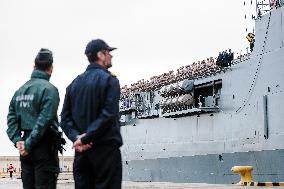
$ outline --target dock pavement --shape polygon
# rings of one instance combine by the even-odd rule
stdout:
[[[250,188],[265,189],[282,188],[284,189],[284,187],[259,187],[239,186],[231,184],[226,185],[216,184],[193,183],[180,183],[158,182],[137,182],[123,181],[122,188],[123,189],[243,189]],[[21,179],[13,178],[14,179],[6,178],[0,178],[0,189],[22,189],[22,186]],[[58,180],[57,188],[60,189],[74,189],[74,181],[72,180]]]

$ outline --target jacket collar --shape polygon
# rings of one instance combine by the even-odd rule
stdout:
[[[89,64],[86,70],[95,69],[100,69],[104,70],[104,71],[109,73],[109,71],[102,66],[96,63],[92,63],[90,64]]]
[[[32,73],[31,78],[44,79],[49,81],[50,77],[47,72],[35,69]]]

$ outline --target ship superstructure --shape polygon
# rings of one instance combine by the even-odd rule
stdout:
[[[238,181],[238,176],[231,173],[230,168],[236,165],[252,165],[254,169],[254,178],[258,181],[284,181],[284,91],[284,7],[277,7],[256,18],[254,46],[252,52],[243,56],[236,58],[227,65],[217,65],[215,60],[209,59],[199,63],[199,69],[183,68],[188,72],[180,73],[178,79],[173,78],[174,73],[171,71],[165,75],[166,80],[161,82],[146,83],[148,87],[142,87],[130,92],[124,89],[120,102],[121,121],[124,144],[122,148],[124,171],[124,180],[146,181],[195,182],[218,183],[230,183]]]

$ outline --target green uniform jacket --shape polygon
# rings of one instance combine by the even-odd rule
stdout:
[[[29,153],[32,149],[39,141],[48,127],[57,120],[57,111],[59,103],[59,94],[57,88],[50,83],[49,80],[50,76],[46,72],[38,70],[34,70],[32,74],[31,79],[25,83],[22,87],[16,91],[10,103],[8,116],[7,117],[7,122],[8,126],[7,133],[11,141],[15,144],[21,140],[25,140],[25,148]],[[28,136],[21,137],[21,131],[29,133]]]

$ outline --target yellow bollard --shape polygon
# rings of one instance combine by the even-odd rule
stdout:
[[[251,183],[249,182],[253,182],[252,179],[252,173],[251,173],[253,169],[253,167],[251,166],[235,166],[231,168],[231,171],[235,173],[239,173],[241,177],[241,179],[239,183],[237,184],[244,185],[244,182]]]

